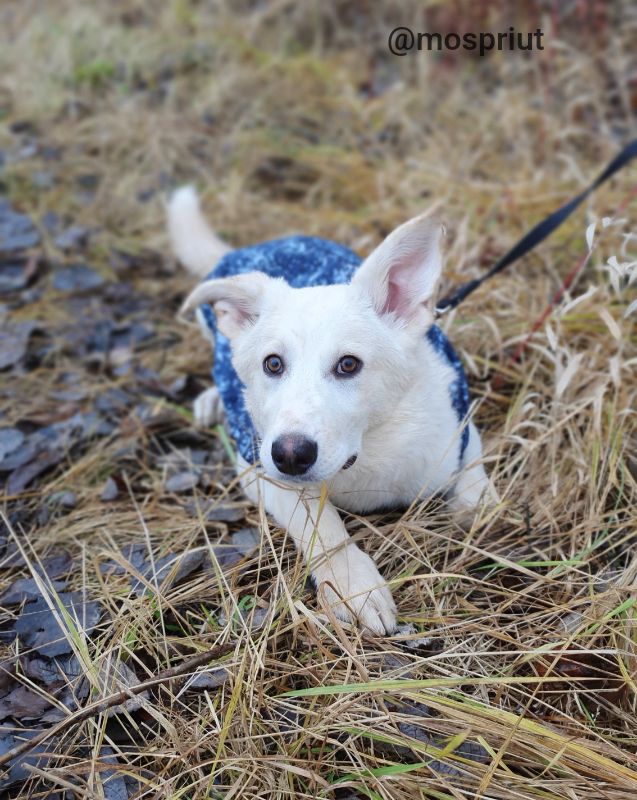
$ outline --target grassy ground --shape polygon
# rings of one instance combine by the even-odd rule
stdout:
[[[402,516],[348,518],[348,528],[390,580],[405,634],[375,641],[331,623],[306,585],[304,568],[282,532],[241,499],[220,432],[193,432],[184,395],[157,394],[126,411],[112,434],[74,452],[18,496],[6,496],[5,509],[25,512],[12,529],[31,543],[30,564],[61,547],[76,559],[69,586],[100,600],[108,611],[91,639],[76,633],[75,652],[102,692],[101,665],[116,656],[142,680],[220,642],[233,644],[222,685],[195,692],[171,681],[118,719],[99,713],[55,740],[50,766],[14,791],[19,796],[115,797],[116,778],[135,776],[139,798],[548,798],[634,798],[637,792],[636,463],[634,412],[637,394],[634,316],[627,315],[637,250],[634,165],[597,193],[552,239],[445,318],[444,326],[465,361],[501,506],[465,533],[434,503],[421,503]],[[52,210],[94,230],[83,259],[110,281],[126,281],[155,334],[134,352],[134,363],[170,382],[189,375],[205,383],[211,360],[206,344],[173,317],[189,281],[172,267],[164,231],[162,194],[183,180],[198,183],[217,231],[236,246],[297,231],[328,236],[365,253],[393,226],[436,202],[447,227],[446,288],[477,275],[534,223],[583,187],[637,129],[637,15],[631,2],[530,3],[513,15],[508,3],[220,2],[118,0],[111,3],[6,1],[0,9],[0,146],[12,155],[2,173],[3,193],[36,220]],[[131,388],[134,379],[108,363],[81,365],[68,346],[69,307],[53,289],[13,310],[17,320],[37,319],[55,333],[36,368],[15,371],[2,387],[3,425],[38,425],[70,413],[54,393],[63,375],[77,375],[86,408],[109,388]],[[546,51],[531,58],[505,52],[481,59],[461,54],[389,56],[385,43],[388,30],[413,18],[417,30],[545,29]],[[201,548],[213,554],[207,567],[176,583],[149,580],[148,593],[134,593],[122,575],[100,572],[99,565],[124,556],[133,543],[143,543],[154,558]],[[581,276],[516,364],[510,357],[565,276],[587,251],[585,232],[594,223],[593,252]],[[262,529],[261,547],[231,568],[220,569],[214,543],[246,525]],[[196,446],[216,454],[191,494],[170,492],[165,477]],[[191,499],[235,507],[234,519],[207,522],[184,509]],[[75,507],[35,520],[46,499],[61,491],[75,493]],[[54,262],[78,261],[44,238],[44,283]],[[120,496],[106,504],[99,499],[108,476],[116,477]],[[0,578],[7,586],[22,572],[4,570]],[[5,658],[15,657],[15,644],[3,644]]]

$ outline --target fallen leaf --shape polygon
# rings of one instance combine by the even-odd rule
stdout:
[[[52,494],[47,498],[47,502],[49,505],[71,509],[75,508],[77,504],[77,496],[74,492],[68,491],[62,491]]]
[[[34,649],[42,655],[53,657],[71,652],[72,648],[71,644],[67,639],[66,631],[62,628],[44,598],[40,597],[26,604],[22,612],[14,622],[13,629],[24,646]],[[94,630],[100,619],[102,612],[102,606],[96,601],[85,601],[79,592],[59,593],[53,600],[55,606],[60,601],[75,624],[81,628],[86,636]]]
[[[135,781],[131,782],[127,781],[125,775],[123,774],[124,768],[120,771],[113,769],[99,770],[99,775],[103,790],[104,800],[129,800],[137,791],[137,787],[134,787]],[[101,763],[111,766],[121,766],[112,748],[104,745],[100,750],[99,756]]]
[[[185,690],[204,690],[217,688],[225,684],[230,677],[228,671],[222,668],[212,669],[196,673],[194,677],[188,681],[184,687]]]
[[[66,292],[82,292],[94,289],[103,285],[104,280],[100,274],[86,265],[82,264],[74,264],[70,266],[57,269],[53,276],[52,285],[55,290]]]
[[[119,495],[119,489],[117,484],[115,480],[111,477],[109,477],[101,493],[100,498],[102,502],[111,502],[117,499]]]
[[[166,491],[176,493],[182,493],[191,490],[196,487],[199,482],[200,476],[196,473],[192,471],[184,471],[176,474],[167,479],[165,486]]]
[[[616,659],[609,655],[582,650],[581,652],[570,653],[559,656],[544,656],[533,663],[534,672],[539,676],[564,677],[564,682],[555,682],[541,688],[545,693],[565,692],[568,688],[586,692],[591,700],[609,699],[609,694],[616,700],[626,688],[626,684],[622,676]]]
[[[126,413],[128,408],[133,404],[134,398],[127,392],[122,389],[116,388],[110,388],[97,397],[94,404],[96,409],[105,414],[117,417]]]
[[[41,566],[36,565],[35,569],[38,574],[44,575],[51,579],[58,578],[63,575],[67,575],[72,567],[74,562],[69,553],[65,552],[57,552],[43,560]]]
[[[5,472],[11,471],[27,463],[34,458],[41,447],[40,443],[30,438],[26,439],[23,435],[23,440],[20,446],[5,454],[0,461],[0,471]]]
[[[239,613],[251,630],[257,630],[262,627],[270,612],[269,605],[264,607],[260,606],[255,608],[247,609],[240,608]],[[221,611],[218,618],[219,625],[224,626],[228,624],[228,618],[226,615],[225,611]]]
[[[87,391],[80,387],[76,388],[73,388],[51,392],[51,396],[54,400],[66,403],[77,403],[87,398]]]
[[[37,693],[23,685],[18,685],[11,692],[0,699],[0,721],[12,717],[20,721],[30,721],[40,719],[45,712],[49,709],[52,704],[50,700]]]
[[[227,522],[236,522],[245,519],[246,509],[244,504],[230,505],[221,505],[213,501],[203,504],[192,501],[186,505],[186,510],[189,515],[193,517],[197,517],[201,514],[206,522],[218,521]]]
[[[24,435],[18,428],[2,428],[0,431],[0,462],[2,462],[6,456],[16,451],[24,442]]]
[[[6,485],[6,490],[9,495],[18,494],[22,492],[35,478],[60,462],[65,457],[65,451],[61,449],[51,449],[43,451],[36,456],[34,460],[14,471],[9,478]]]
[[[62,250],[67,251],[81,249],[86,246],[91,232],[89,228],[81,225],[71,225],[56,237],[54,241],[55,246]]]
[[[134,671],[126,664],[118,659],[114,660],[110,658],[101,663],[98,673],[99,690],[86,676],[81,682],[77,690],[77,696],[82,699],[87,698],[90,692],[92,700],[128,689],[140,683]],[[131,696],[121,704],[112,707],[107,710],[107,716],[120,714],[126,711],[131,712],[135,711],[143,706],[143,701],[149,697],[149,693],[146,691],[138,695]]]
[[[179,582],[201,566],[205,557],[205,549],[204,547],[176,555],[169,555],[155,560],[154,569],[150,561],[146,562],[140,570],[149,583],[160,585],[164,583],[167,577],[171,574],[170,586]],[[131,587],[133,592],[139,593],[145,589],[142,583],[132,576],[131,581]]]
[[[0,261],[0,294],[16,292],[25,288],[35,274],[37,270],[38,261],[37,257],[25,259],[23,258],[10,261]]]
[[[38,327],[37,323],[33,321],[23,321],[11,325],[7,325],[2,329],[0,329],[0,370],[13,366],[20,362],[24,357],[27,351],[29,339],[34,330]]]
[[[41,769],[46,769],[49,759],[48,753],[55,752],[57,741],[50,739],[34,746],[32,750],[13,759],[4,768],[4,772],[0,780],[0,789],[5,789],[17,783],[25,781],[33,774],[28,766],[35,766]],[[4,755],[24,741],[33,738],[40,731],[24,729],[14,734],[6,733],[0,735],[0,755]]]
[[[114,426],[94,412],[79,412],[70,417],[37,430],[30,434],[22,447],[5,457],[0,463],[0,471],[13,471],[6,485],[7,492],[11,494],[20,493],[38,476],[64,459],[73,446],[90,438],[107,435],[112,432]]]
[[[65,552],[56,552],[45,559],[41,565],[36,564],[35,570],[39,575],[48,577],[50,579],[57,578],[68,573],[73,564],[73,562],[69,554]],[[2,551],[2,568],[23,567],[28,566],[22,553],[14,540],[4,537],[0,537],[0,548]]]
[[[14,682],[15,671],[17,663],[16,658],[10,658],[0,662],[0,694],[3,694],[9,691]]]
[[[46,685],[54,684],[62,681],[72,683],[79,677],[84,674],[84,671],[75,655],[71,654],[67,654],[62,656],[54,658],[48,658],[40,656],[36,656],[26,659],[24,665],[24,672],[27,677],[40,682]]]
[[[28,578],[24,577],[16,580],[0,596],[0,605],[10,605],[17,604],[35,599],[41,596],[41,592],[34,578]],[[52,582],[52,589],[57,592],[64,590],[67,585],[65,581],[56,580]]]
[[[0,253],[13,253],[37,245],[40,241],[40,235],[31,218],[26,215],[15,211],[8,200],[0,198]]]
[[[107,562],[100,567],[101,573],[116,575],[130,574],[131,591],[137,594],[143,594],[146,590],[146,584],[140,580],[135,573],[139,573],[152,585],[161,585],[172,572],[170,586],[182,580],[202,565],[206,555],[206,548],[202,547],[179,554],[171,554],[151,560],[148,555],[145,545],[133,544],[123,551],[122,556],[130,565],[130,569],[114,561]]]
[[[260,543],[260,536],[259,531],[255,528],[247,527],[239,530],[232,534],[228,543],[216,543],[213,548],[214,553],[216,560],[220,567],[228,569],[238,563],[257,549]]]

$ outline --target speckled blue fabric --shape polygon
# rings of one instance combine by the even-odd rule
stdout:
[[[283,278],[291,287],[298,288],[313,286],[348,283],[361,262],[360,257],[347,248],[327,240],[305,236],[293,236],[239,249],[226,254],[206,279],[221,278],[254,271],[260,271],[270,276]],[[244,402],[243,392],[244,388],[232,365],[230,344],[227,338],[217,330],[215,317],[211,307],[207,304],[200,307],[205,319],[215,338],[215,354],[212,375],[224,405],[229,430],[242,457],[250,464],[258,460],[259,441]],[[461,423],[469,411],[469,398],[467,382],[461,363],[444,333],[433,325],[426,335],[438,355],[454,368],[456,376],[450,387],[451,401]],[[461,462],[468,442],[469,432],[466,425],[462,433],[460,456]]]
[[[433,325],[426,334],[428,340],[436,352],[443,359],[455,370],[456,376],[449,388],[452,405],[460,422],[466,421],[469,410],[469,391],[466,376],[461,362],[448,339],[441,329]],[[469,425],[464,423],[461,435],[459,460],[461,465],[469,440]]]

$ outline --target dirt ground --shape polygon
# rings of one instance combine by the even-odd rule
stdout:
[[[346,518],[348,530],[375,557],[397,600],[400,628],[394,637],[374,638],[331,620],[315,597],[304,566],[285,535],[242,497],[233,470],[234,446],[223,430],[194,427],[191,401],[209,382],[211,353],[195,327],[175,318],[191,282],[169,255],[162,204],[171,187],[196,183],[215,229],[236,247],[297,232],[325,236],[365,254],[396,225],[435,203],[446,227],[444,292],[482,273],[538,221],[579,192],[637,131],[637,9],[632,2],[411,2],[124,0],[97,2],[6,0],[0,6],[0,732],[0,796],[13,799],[284,798],[628,800],[637,796],[637,515],[636,378],[637,166],[632,164],[592,196],[550,239],[443,318],[442,324],[464,361],[492,475],[502,502],[464,532],[437,501],[420,502],[404,513]],[[387,34],[404,23],[422,31],[544,30],[543,52],[390,54]],[[579,265],[576,280],[532,336],[531,331],[564,280]]]

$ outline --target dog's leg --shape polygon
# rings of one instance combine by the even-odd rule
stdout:
[[[193,408],[195,423],[201,427],[210,427],[216,424],[223,424],[225,418],[225,414],[222,402],[217,388],[214,386],[199,394],[194,402]],[[196,313],[196,318],[203,335],[210,343],[214,348],[214,337],[201,310],[197,308]]]
[[[195,422],[199,427],[210,427],[217,424],[223,424],[225,417],[224,408],[217,388],[214,386],[199,394],[194,401],[193,409]]]
[[[464,527],[470,527],[479,506],[494,506],[498,501],[498,496],[480,460],[482,456],[482,449],[479,435],[474,425],[470,422],[469,429],[469,440],[465,454],[464,459],[468,466],[460,472],[451,497],[451,507],[459,523]]]
[[[245,492],[255,504],[262,500],[266,510],[280,526],[287,529],[309,566],[318,590],[322,590],[326,599],[338,617],[350,623],[355,616],[363,627],[376,634],[391,633],[396,626],[396,608],[390,591],[372,559],[351,542],[339,513],[329,501],[322,502],[317,496],[303,496],[299,491],[278,486],[250,472],[243,482]]]

